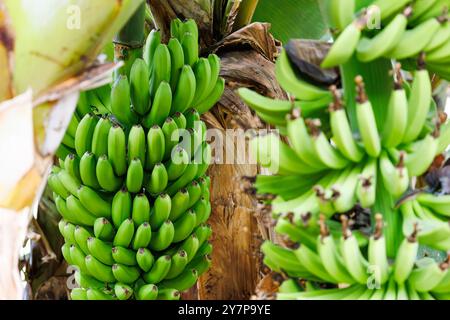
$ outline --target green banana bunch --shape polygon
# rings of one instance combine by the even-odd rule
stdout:
[[[380,0],[376,1],[369,7],[362,11],[361,15],[352,15],[355,5],[354,1],[333,0],[328,6],[331,24],[339,33],[332,47],[322,63],[322,67],[331,68],[347,62],[355,53],[357,59],[363,62],[369,62],[384,57],[399,60],[416,58],[423,52],[426,56],[426,62],[440,66],[432,69],[438,74],[448,79],[448,68],[440,65],[450,61],[450,32],[448,8],[450,4],[445,0],[422,0],[412,1],[404,0],[396,1]],[[370,28],[368,22],[378,14],[381,16],[382,27],[377,29]]]
[[[49,180],[58,210],[62,217],[59,228],[66,242],[62,248],[64,258],[78,269],[76,279],[81,288],[72,290],[72,299],[95,300],[113,299],[126,300],[180,299],[180,291],[188,290],[210,266],[211,246],[208,241],[212,229],[205,225],[211,213],[210,194],[210,180],[205,174],[210,162],[211,150],[206,141],[206,127],[199,115],[208,111],[220,98],[224,89],[224,81],[220,76],[220,60],[214,53],[204,58],[198,58],[198,31],[194,20],[176,21],[177,35],[167,45],[162,43],[159,32],[152,30],[146,42],[142,58],[134,60],[129,77],[119,76],[113,83],[94,92],[82,93],[77,108],[58,153],[60,165],[53,168]],[[182,140],[184,130],[196,139],[191,144]],[[199,162],[198,154],[204,155]]]
[[[297,71],[286,50],[282,51],[276,63],[276,75],[280,85],[290,96],[288,100],[274,100],[247,89],[237,90],[242,99],[264,121],[277,127],[282,136],[272,133],[253,137],[250,148],[258,163],[273,174],[249,179],[255,185],[250,191],[261,195],[275,220],[275,232],[288,238],[281,246],[268,242],[263,244],[264,263],[274,271],[292,278],[280,287],[278,299],[445,299],[449,297],[448,274],[448,260],[418,259],[419,247],[423,245],[441,251],[450,251],[450,201],[447,195],[417,189],[424,179],[417,179],[426,173],[450,144],[448,124],[436,111],[432,96],[433,73],[443,78],[450,76],[448,46],[449,41],[448,0],[414,1],[377,0],[368,8],[355,12],[355,1],[330,0],[325,3],[327,16],[336,38],[328,54],[322,62],[323,68],[340,67],[343,87],[332,86],[327,89],[311,83]],[[390,92],[380,92],[380,85],[358,75],[358,67],[365,75],[370,67],[372,71],[386,61],[393,66],[389,74],[393,85]],[[377,13],[381,13],[381,29],[370,29],[370,24]],[[316,286],[316,282],[336,285],[335,289],[324,290]],[[306,288],[295,283],[297,278],[307,282]],[[363,230],[359,219],[367,219],[367,225]],[[376,94],[385,97],[382,105]]]

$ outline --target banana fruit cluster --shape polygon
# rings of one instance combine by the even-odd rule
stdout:
[[[449,17],[450,0],[399,0],[395,1],[387,0],[376,0],[371,7],[355,13],[355,0],[331,0],[329,18],[339,35],[322,64],[322,68],[330,68],[346,63],[356,52],[356,58],[362,62],[370,62],[382,57],[385,57],[399,61],[411,59],[415,60],[420,54],[424,54],[428,69],[446,79],[450,79],[450,28]],[[381,26],[374,26],[371,22],[375,19],[380,19]]]
[[[345,284],[340,288],[324,290],[311,290],[301,291],[298,283],[293,280],[288,280],[281,285],[278,299],[296,299],[319,300],[337,299],[348,300],[421,300],[450,299],[450,272],[448,272],[450,255],[445,262],[438,263],[433,259],[427,257],[417,260],[419,246],[417,224],[409,236],[404,239],[397,250],[395,263],[390,264],[386,251],[386,242],[382,232],[383,224],[381,215],[377,214],[375,231],[370,237],[366,252],[361,250],[358,240],[348,226],[348,219],[342,215],[342,225],[343,229],[341,235],[333,234],[325,223],[325,216],[320,221],[320,233],[316,238],[315,242],[303,243],[296,249],[283,248],[269,242],[263,243],[262,250],[265,255],[264,262],[273,270],[284,273],[291,277],[296,278],[300,277],[305,280]]]
[[[332,62],[327,67],[351,63],[350,57],[369,63],[374,59],[385,57],[393,60],[391,73],[393,85],[383,118],[379,119],[365,89],[364,78],[355,76],[353,87],[347,81],[342,88],[331,86],[328,90],[314,85],[299,77],[285,50],[281,52],[276,64],[277,81],[290,96],[288,101],[271,99],[245,88],[238,89],[240,96],[263,120],[276,127],[281,135],[272,132],[254,137],[250,146],[259,164],[269,170],[273,175],[258,176],[253,184],[276,220],[275,231],[288,240],[283,247],[267,241],[262,247],[266,264],[272,269],[289,277],[307,280],[309,287],[300,287],[294,278],[280,285],[279,299],[450,299],[450,275],[447,271],[449,260],[438,262],[431,258],[417,259],[420,244],[441,251],[450,251],[450,198],[424,190],[414,190],[414,180],[427,172],[436,157],[444,152],[450,143],[449,122],[444,114],[438,113],[432,97],[431,76],[437,72],[434,67],[436,63],[421,45],[422,38],[430,38],[429,32],[416,43],[417,39],[406,46],[412,53],[400,57],[402,40],[396,39],[392,47],[380,54],[372,47],[365,57],[362,50],[372,41],[384,46],[388,41],[374,38],[394,36],[394,28],[371,32],[352,40],[346,36],[346,29],[354,26],[354,15],[342,7],[353,2],[329,0],[334,28],[342,30],[324,63]],[[374,1],[381,8],[383,25],[395,22],[403,17],[404,32],[398,32],[408,38],[433,20],[440,28],[446,26],[448,22],[440,22],[448,1],[381,1]],[[383,236],[383,222],[378,209],[385,198],[380,198],[380,189],[397,204],[388,213],[382,212],[385,220],[393,229],[393,221],[388,215],[397,214],[401,218],[393,240]],[[347,218],[363,209],[371,214],[372,235],[352,227]],[[414,67],[411,81],[404,81],[402,65],[397,58]],[[339,287],[329,290],[319,289],[310,283],[329,283]],[[353,101],[343,101],[343,95],[355,97]],[[349,51],[344,54],[338,50],[339,46]],[[374,9],[368,8],[363,15],[369,14]],[[354,95],[345,95],[350,89]]]
[[[172,37],[168,44],[161,43],[159,31],[152,31],[145,44],[143,59],[136,59],[128,76],[120,75],[111,88],[103,88],[83,94],[63,142],[58,152],[59,165],[53,167],[48,182],[54,193],[55,204],[62,218],[58,228],[66,241],[61,250],[66,261],[77,268],[75,276],[79,288],[72,290],[71,297],[75,300],[156,300],[175,300],[180,298],[180,292],[187,290],[195,284],[199,276],[209,268],[212,247],[208,240],[212,230],[206,223],[211,212],[210,195],[210,179],[206,174],[211,158],[211,149],[206,140],[206,125],[199,117],[216,103],[224,90],[224,80],[219,77],[220,59],[212,53],[208,58],[198,58],[198,31],[194,20],[174,20],[172,24]]]

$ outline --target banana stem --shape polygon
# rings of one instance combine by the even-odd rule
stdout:
[[[117,35],[114,40],[115,54],[115,61],[124,61],[124,66],[117,70],[114,75],[115,79],[120,75],[129,75],[132,65],[135,59],[142,56],[142,49],[144,42],[144,37],[145,27],[144,29],[146,14],[146,4],[144,1],[141,5],[131,17],[127,23]]]

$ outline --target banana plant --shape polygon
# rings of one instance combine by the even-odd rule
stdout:
[[[37,203],[46,181],[46,176],[53,159],[53,155],[63,136],[78,98],[79,91],[98,86],[109,80],[112,71],[117,67],[112,64],[92,65],[99,52],[135,11],[142,1],[123,1],[118,4],[107,0],[93,2],[89,1],[74,1],[70,3],[53,0],[47,0],[38,2],[26,0],[5,0],[0,2],[0,23],[2,35],[0,43],[0,102],[0,149],[3,155],[0,173],[0,221],[1,237],[0,258],[1,262],[0,283],[0,299],[18,299],[22,297],[23,290],[18,271],[18,261],[19,251],[25,238],[29,220],[36,211]]]

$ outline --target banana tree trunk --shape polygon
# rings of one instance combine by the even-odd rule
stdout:
[[[199,299],[249,299],[254,295],[256,287],[263,275],[263,267],[259,249],[262,241],[269,238],[271,233],[270,218],[259,209],[256,198],[244,188],[244,177],[252,177],[262,172],[260,168],[247,160],[242,162],[238,161],[231,164],[215,164],[210,167],[211,184],[212,214],[209,222],[213,229],[213,263],[211,269],[200,279],[198,287]],[[223,135],[229,129],[245,131],[249,129],[266,127],[240,99],[234,90],[240,87],[248,87],[275,98],[285,98],[285,95],[275,80],[274,67],[274,58],[277,52],[276,43],[268,32],[269,26],[264,24],[252,24],[226,37],[216,48],[216,53],[222,58],[222,67],[221,76],[226,79],[227,86],[222,98],[213,110],[203,117],[210,127],[219,130]],[[237,161],[240,155],[247,153],[237,141],[228,141],[224,147],[222,160],[232,155]],[[245,45],[250,43],[250,48]]]

